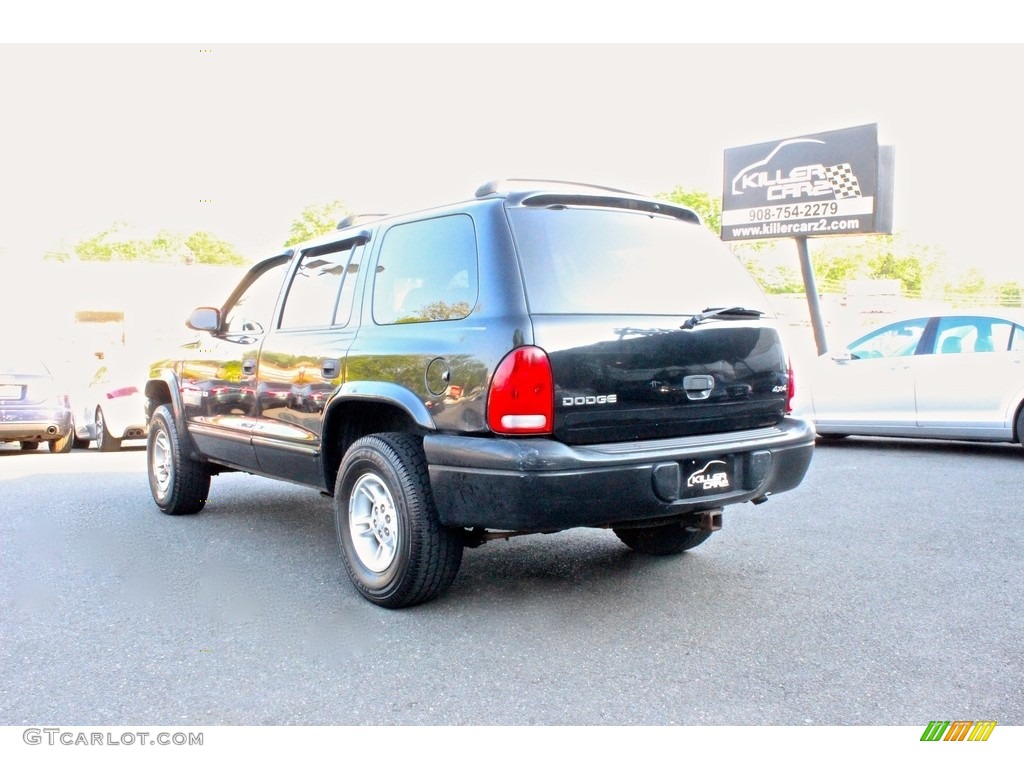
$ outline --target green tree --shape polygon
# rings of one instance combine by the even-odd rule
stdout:
[[[996,288],[996,301],[999,306],[1008,307],[1022,307],[1022,296],[1020,283],[1014,282],[1005,282],[1000,284]]]
[[[811,261],[819,288],[823,293],[845,293],[847,283],[858,278],[863,274],[865,258],[862,253],[854,252],[839,252],[824,250],[811,253]]]
[[[124,223],[116,223],[111,227],[81,241],[74,246],[74,252],[80,260],[105,262],[120,261],[138,261],[145,253],[145,245],[141,240],[117,236],[125,227]]]
[[[161,230],[156,236],[145,244],[144,251],[146,260],[151,262],[180,263],[190,264],[195,262],[195,256],[187,246],[183,235],[166,230]]]
[[[284,244],[285,247],[297,244],[336,229],[339,220],[349,213],[347,207],[339,199],[326,203],[308,205],[302,210],[297,218],[293,220],[290,226],[290,235]]]
[[[671,192],[655,194],[656,198],[664,200],[691,208],[700,216],[705,225],[716,235],[720,235],[721,223],[721,200],[717,197],[713,197],[708,193],[699,190],[687,189],[677,185]]]
[[[238,266],[246,264],[247,260],[228,242],[207,231],[197,231],[185,238],[184,243],[194,256],[196,263],[216,265],[231,265]]]
[[[111,230],[105,230],[91,237],[82,240],[75,244],[73,250],[78,259],[85,261],[96,261],[105,262],[113,260],[113,252],[109,243],[105,242],[106,237],[110,234]]]
[[[776,265],[766,275],[765,291],[769,293],[784,294],[800,293],[804,291],[804,285],[802,277],[797,269],[786,265]]]
[[[976,305],[987,304],[992,301],[992,290],[983,273],[978,268],[971,268],[961,275],[954,281],[945,283],[945,299],[955,305]]]
[[[150,262],[191,264],[195,263],[221,265],[242,265],[247,261],[226,241],[206,231],[199,231],[186,235],[168,230],[162,230],[149,240],[120,236],[123,227],[120,223],[78,242],[72,250],[80,261],[117,262]]]
[[[747,270],[766,293],[771,294],[784,294],[799,293],[804,290],[802,278],[797,269],[788,265],[780,263],[767,266],[756,256],[751,253],[741,252],[736,254]]]
[[[869,240],[873,253],[867,258],[868,277],[875,279],[895,279],[900,281],[905,296],[922,297],[926,283],[936,274],[938,266],[936,258],[930,253],[927,247],[900,244],[895,235],[878,235]]]

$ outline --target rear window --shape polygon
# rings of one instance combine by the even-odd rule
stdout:
[[[511,208],[508,212],[525,279],[530,311],[542,314],[646,314],[669,315],[694,314],[707,308],[738,306],[768,312],[768,306],[763,293],[734,254],[701,226],[663,216],[626,211],[585,208]]]
[[[0,374],[11,375],[21,375],[48,377],[52,375],[44,363],[35,357],[21,353],[2,352],[0,356]]]

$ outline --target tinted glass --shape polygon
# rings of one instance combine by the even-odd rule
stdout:
[[[944,317],[939,320],[934,351],[939,354],[1005,351],[1009,349],[1015,324],[1005,320],[982,316],[973,317]]]
[[[1020,352],[1024,351],[1024,327],[1014,324],[1012,327],[1009,342],[1009,351]]]
[[[257,276],[235,303],[226,309],[224,324],[226,331],[231,334],[261,333],[268,329],[271,323],[284,272],[288,262],[284,261],[276,263]]]
[[[914,355],[928,322],[928,317],[891,324],[873,332],[850,344],[848,348],[854,359],[888,358]]]
[[[311,255],[303,255],[289,287],[282,311],[280,329],[334,325],[340,289],[347,276],[348,267],[352,254],[352,247],[348,247],[332,253],[318,253]]]
[[[516,208],[508,211],[523,270],[531,312],[558,314],[695,314],[707,308],[738,306],[766,312],[766,298],[736,256],[701,226],[661,216],[625,211],[565,208]]]
[[[11,375],[50,376],[50,372],[40,360],[30,355],[22,353],[13,353],[4,349],[0,355],[0,374]]]
[[[347,325],[351,317],[355,296],[355,288],[361,261],[365,250],[365,245],[361,244],[355,247],[347,267],[334,319],[334,324],[342,326]]]
[[[476,301],[478,282],[476,239],[472,219],[464,214],[393,226],[385,235],[375,276],[373,296],[373,315],[376,323],[387,324],[459,319],[469,315]]]

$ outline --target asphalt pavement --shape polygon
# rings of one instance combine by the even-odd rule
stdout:
[[[334,533],[331,500],[310,489],[240,474],[214,477],[207,509],[191,518],[162,516],[149,497],[144,451],[134,447],[113,455],[78,449],[65,456],[0,448],[0,725],[329,725],[913,725],[940,719],[996,720],[1002,725],[1024,725],[1024,591],[1020,497],[1024,482],[1024,450],[1020,446],[853,439],[819,446],[804,485],[761,504],[727,508],[722,531],[683,557],[657,558],[633,554],[608,530],[579,530],[496,541],[466,552],[459,577],[437,601],[391,612],[362,601],[344,575]]]

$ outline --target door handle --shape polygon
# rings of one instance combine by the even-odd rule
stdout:
[[[326,359],[321,361],[321,373],[323,378],[328,379],[334,379],[340,374],[340,360],[336,359]]]

